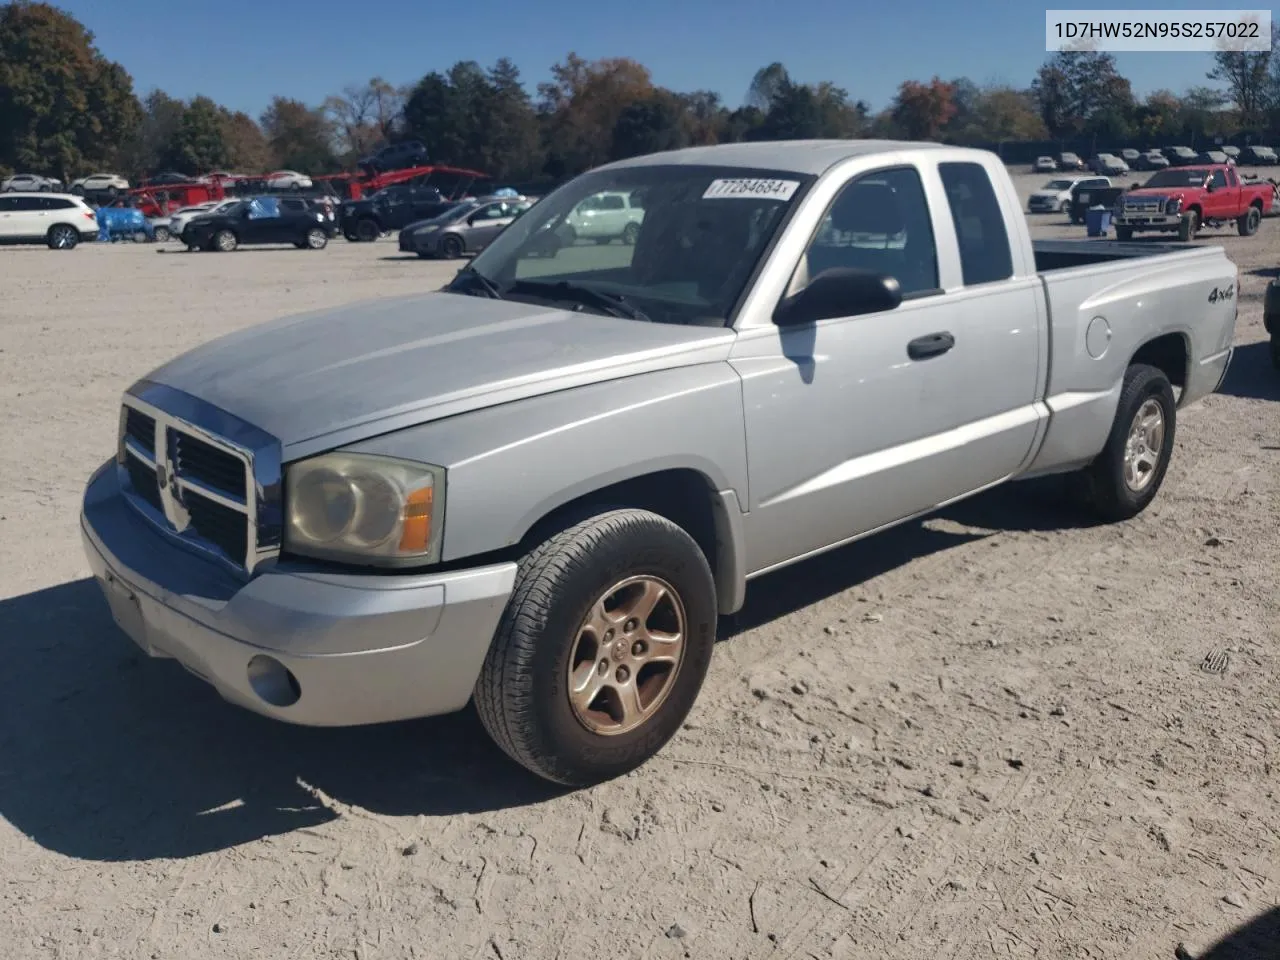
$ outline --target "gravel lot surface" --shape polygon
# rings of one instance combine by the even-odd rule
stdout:
[[[1013,486],[754,583],[745,612],[726,624],[704,692],[683,733],[641,771],[593,790],[561,794],[522,774],[489,745],[471,714],[376,729],[314,730],[279,725],[230,706],[172,662],[147,660],[114,627],[83,558],[76,520],[84,480],[112,452],[120,391],[152,367],[216,335],[285,313],[434,288],[456,268],[399,256],[393,241],[197,255],[139,245],[0,249],[0,447],[0,943],[9,958],[634,958],[1172,958],[1179,943],[1195,958],[1235,929],[1255,946],[1212,956],[1280,957],[1280,799],[1276,565],[1280,544],[1280,375],[1270,370],[1261,323],[1262,290],[1280,263],[1280,220],[1267,220],[1256,238],[1207,232],[1200,243],[1222,243],[1242,271],[1243,293],[1235,359],[1223,391],[1180,415],[1173,466],[1154,506],[1130,524],[1087,528],[1041,489]],[[1082,236],[1056,216],[1033,217],[1038,236]],[[1024,194],[1050,178],[1018,176]]]

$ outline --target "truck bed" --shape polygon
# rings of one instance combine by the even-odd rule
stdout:
[[[1221,246],[1211,245],[1098,240],[1033,240],[1034,261],[1045,292],[1048,315],[1045,401],[1051,413],[1050,427],[1030,473],[1082,465],[1101,449],[1110,430],[1124,374],[1140,344],[1149,344],[1145,358],[1165,363],[1183,406],[1214,390],[1228,355],[1235,319],[1237,270]]]
[[[1045,240],[1033,240],[1032,244],[1037,272],[1044,273],[1123,260],[1129,260],[1189,252],[1198,248],[1179,243],[1157,243],[1142,241],[1125,242],[1099,239],[1049,239]]]

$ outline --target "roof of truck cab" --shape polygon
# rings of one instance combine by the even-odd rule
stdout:
[[[687,148],[644,155],[614,162],[597,169],[617,169],[634,166],[663,165],[670,164],[713,165],[785,171],[801,174],[819,175],[841,161],[856,157],[911,150],[934,149],[961,149],[934,142],[878,140],[793,140],[721,144]]]

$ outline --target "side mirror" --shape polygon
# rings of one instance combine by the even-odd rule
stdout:
[[[799,293],[782,301],[774,314],[774,324],[787,327],[802,325],[825,319],[863,315],[895,309],[903,301],[899,282],[892,276],[854,268],[832,268],[821,272]]]

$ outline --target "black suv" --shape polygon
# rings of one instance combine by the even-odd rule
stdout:
[[[259,196],[244,199],[220,213],[199,215],[189,220],[183,231],[182,242],[191,250],[231,252],[241,245],[280,244],[291,243],[301,249],[323,250],[334,230],[334,221],[328,218],[322,204],[303,198]]]
[[[370,156],[363,158],[358,162],[360,166],[376,172],[385,172],[425,165],[428,163],[428,152],[424,144],[416,139],[387,145]]]
[[[433,217],[451,205],[436,188],[405,185],[394,185],[385,188],[365,199],[343,202],[339,216],[341,232],[349,241],[374,242],[383,233],[403,228],[412,222]]]

